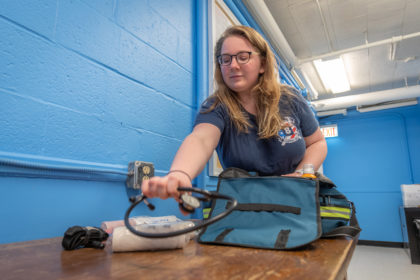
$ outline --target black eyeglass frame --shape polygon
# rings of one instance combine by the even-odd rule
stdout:
[[[217,60],[219,64],[219,65],[223,66],[227,66],[231,65],[234,56],[238,64],[244,64],[248,63],[250,59],[252,54],[258,54],[258,52],[248,51],[241,51],[234,55],[224,54],[220,54],[222,55],[217,56]],[[245,53],[249,54],[246,62],[239,62],[237,57],[239,57],[237,56]],[[222,62],[222,58],[223,56],[230,57],[230,59],[229,63],[224,63]]]

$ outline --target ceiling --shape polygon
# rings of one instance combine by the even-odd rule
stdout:
[[[310,92],[310,96],[313,101],[380,92],[384,91],[393,90],[395,96],[406,97],[396,91],[409,87],[420,87],[420,0],[242,0],[246,5],[290,70],[296,74],[301,82]],[[321,58],[325,60],[339,57],[343,59],[351,89],[350,91],[334,94],[325,89],[313,64],[313,60]],[[416,97],[420,96],[420,88],[418,93]]]

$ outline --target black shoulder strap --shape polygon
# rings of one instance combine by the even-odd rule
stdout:
[[[243,178],[254,177],[252,174],[242,169],[233,167],[230,167],[221,172],[218,177],[219,177],[219,179],[240,178]]]
[[[336,187],[332,180],[325,176],[325,175],[318,172],[316,172],[316,176],[318,181],[319,181],[320,187],[324,187],[331,188]]]

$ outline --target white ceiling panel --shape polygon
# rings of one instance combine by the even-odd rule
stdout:
[[[370,83],[369,70],[370,72],[369,61],[369,51],[365,49],[360,51],[349,53],[342,56],[347,71],[347,75],[349,79],[350,85],[353,90],[357,90],[357,89],[365,91],[369,87]]]
[[[396,66],[396,62],[388,59],[390,50],[389,45],[385,45],[381,46],[375,47],[369,49],[369,64],[370,80],[371,84],[385,84],[389,82],[393,82],[395,80],[394,75]]]
[[[336,0],[334,1],[322,2],[328,4],[331,16],[338,22],[342,21],[349,22],[355,18],[366,17],[367,13],[367,6],[366,1],[360,0],[362,1],[348,1]]]
[[[292,15],[292,19],[295,23],[299,32],[301,33],[304,40],[308,43],[308,47],[312,50],[322,48],[326,52],[330,50],[325,46],[327,42],[326,39],[326,35],[323,30],[323,26],[322,21],[318,13],[313,10],[317,8],[316,4],[312,1],[301,5],[296,4],[289,7],[290,14]]]
[[[367,30],[367,26],[366,22],[364,18],[360,18],[351,23],[347,22],[339,22],[336,24],[334,24],[334,28],[336,35],[335,37],[337,41],[337,49],[344,49],[353,47],[361,45],[365,43],[365,34]]]
[[[412,1],[408,1],[404,12],[403,27],[402,33],[404,34],[408,34],[420,31],[420,1],[416,0]]]
[[[417,61],[413,61],[407,62],[400,61],[396,62],[395,77],[396,80],[404,80],[404,78],[407,78],[411,80],[416,80],[415,84],[417,84],[417,80],[418,80],[420,76],[419,71],[420,63],[417,59]],[[410,86],[413,83],[409,83]]]
[[[420,36],[418,37],[409,39],[402,41],[397,44],[396,54],[395,56],[397,60],[404,60],[408,58],[411,58],[420,59]]]
[[[368,14],[369,21],[373,21],[386,18],[392,17],[397,14],[400,15],[404,12],[406,5],[407,1],[403,0],[379,0],[377,1],[372,1],[368,2],[367,6]]]
[[[296,33],[292,35],[287,37],[287,39],[295,54],[296,55],[303,58],[312,56],[312,52],[308,47],[309,44],[304,44],[305,40],[300,33]]]
[[[368,41],[373,42],[382,40],[390,38],[394,36],[397,36],[401,34],[402,26],[402,14],[398,15],[395,15],[388,18],[382,18],[374,20],[368,20]]]
[[[284,35],[290,47],[297,57],[297,66],[304,74],[303,80],[311,80],[303,84],[311,84],[320,99],[384,90],[419,84],[420,70],[420,0],[243,0],[247,6],[251,1],[266,5],[278,27]],[[343,59],[351,87],[350,91],[334,95],[325,90],[311,62],[299,65],[299,61],[306,59],[312,60],[318,59],[321,54],[323,59],[329,59],[337,56],[337,51]],[[414,38],[400,37],[405,35],[414,36]],[[392,57],[392,46],[395,50]]]

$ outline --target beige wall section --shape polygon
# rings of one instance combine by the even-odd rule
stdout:
[[[209,79],[209,93],[212,93],[214,88],[213,75],[214,77],[214,69],[215,65],[213,59],[213,53],[215,44],[217,40],[227,27],[241,23],[239,21],[222,0],[211,0],[211,6],[209,18],[210,21],[208,25],[209,27]],[[223,170],[219,160],[216,152],[214,152],[209,162],[209,176],[218,176]]]

